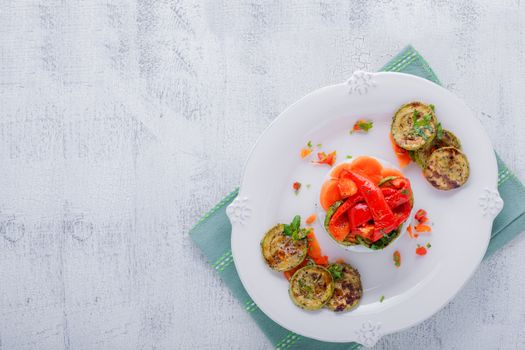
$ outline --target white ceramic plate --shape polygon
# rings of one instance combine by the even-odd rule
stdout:
[[[453,298],[473,273],[484,256],[489,240],[493,219],[503,206],[497,190],[497,164],[492,146],[480,123],[464,103],[447,90],[422,78],[400,73],[376,73],[356,72],[348,82],[320,89],[306,96],[288,108],[270,125],[257,142],[246,165],[238,197],[226,210],[232,224],[232,253],[239,276],[249,295],[263,312],[280,325],[300,335],[324,341],[339,342],[355,341],[368,346],[374,345],[381,336],[416,325],[434,314]],[[304,311],[293,304],[288,295],[288,283],[282,275],[269,269],[261,258],[260,241],[267,230],[277,223],[288,223],[298,213],[304,218],[318,210],[319,189],[330,167],[313,165],[299,157],[299,151],[310,139],[314,145],[321,143],[324,151],[337,150],[338,161],[344,161],[347,155],[367,154],[397,164],[388,136],[392,115],[401,105],[414,100],[435,104],[436,113],[444,128],[452,130],[460,139],[470,162],[470,180],[458,190],[444,192],[436,190],[426,182],[415,165],[411,165],[403,172],[410,178],[418,208],[426,209],[433,224],[433,232],[415,240],[404,235],[378,254],[362,254],[345,250],[331,239],[318,221],[314,227],[323,251],[332,261],[341,257],[360,270],[364,291],[360,306],[352,312],[336,313],[326,310],[314,312]],[[373,119],[375,127],[367,134],[348,134],[357,118]],[[427,255],[422,257],[415,255],[416,244],[432,244]],[[395,250],[401,251],[402,263],[400,269],[393,266],[392,255]],[[294,180],[304,185],[297,196],[291,191]]]

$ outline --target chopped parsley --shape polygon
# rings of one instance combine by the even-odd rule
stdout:
[[[352,156],[351,155],[347,155],[346,158],[348,159],[352,159]]]
[[[435,112],[435,105],[431,104],[429,104],[429,108],[434,112]]]
[[[427,243],[426,246],[429,250],[431,248],[431,244],[429,243]]]
[[[404,195],[409,195],[409,193],[408,189],[404,189],[399,192]]]
[[[319,143],[317,145],[318,148],[322,147],[322,145],[323,144]]]
[[[307,184],[305,185],[307,189],[310,189],[311,188],[311,184]]]
[[[305,291],[309,294],[313,293],[313,288],[310,286],[304,283],[305,282],[301,279],[298,279],[298,283],[301,290]]]
[[[422,118],[418,119],[419,117],[419,113],[416,109],[413,112],[413,128],[412,133],[421,137],[426,141],[429,137],[425,134],[425,130],[430,131],[432,132],[433,130],[431,123],[432,118],[431,114],[427,114]]]
[[[307,144],[308,148],[312,148],[313,147],[312,142],[311,140],[307,142]]]
[[[381,304],[385,299],[385,297],[383,294],[380,298],[379,302],[380,301]]]
[[[337,264],[331,264],[328,268],[328,270],[331,274],[334,280],[335,281],[341,279],[343,275],[343,268],[341,265]]]

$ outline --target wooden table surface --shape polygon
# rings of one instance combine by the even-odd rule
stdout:
[[[520,1],[465,0],[401,1],[215,1],[203,2],[167,0],[3,1],[0,10],[0,309],[0,349],[269,349],[271,345],[190,241],[188,231],[199,217],[239,183],[241,169],[257,136],[285,107],[313,89],[346,80],[355,69],[376,70],[409,42],[422,52],[446,87],[467,101],[486,128],[498,152],[520,179],[525,180],[525,64],[524,4]],[[438,314],[417,327],[384,338],[375,349],[525,349],[525,238],[519,237],[483,264],[457,297]]]

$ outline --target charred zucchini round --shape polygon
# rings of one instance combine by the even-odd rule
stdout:
[[[332,264],[331,269],[335,264],[337,275],[333,274],[334,282],[334,292],[331,298],[326,305],[331,310],[337,312],[349,311],[358,305],[362,296],[363,292],[360,276],[359,272],[350,265],[343,263]]]
[[[266,233],[261,242],[261,247],[262,255],[270,268],[277,271],[286,271],[294,268],[303,262],[307,254],[307,238],[296,240],[289,236],[284,235],[284,224],[278,224],[272,228]]]
[[[434,141],[434,144],[436,148],[448,147],[454,147],[458,149],[461,149],[461,143],[458,137],[450,131],[448,130],[443,129],[441,135],[437,135],[442,137],[436,137]]]
[[[427,105],[420,102],[414,102],[403,105],[394,115],[391,127],[391,132],[395,142],[402,148],[411,151],[419,149],[430,143],[436,135],[437,125],[437,120],[432,108]]]
[[[442,134],[435,138],[432,143],[414,152],[414,160],[420,167],[424,169],[427,161],[430,156],[434,150],[445,147],[454,147],[461,150],[461,144],[459,140],[451,131],[447,130],[442,130]]]
[[[469,163],[467,157],[458,149],[454,147],[444,147],[438,149],[433,152],[428,159],[423,173],[428,182],[429,182],[436,188],[440,190],[451,190],[462,186],[468,179],[470,170],[469,169]]]
[[[324,267],[317,265],[308,265],[295,272],[290,281],[289,294],[293,302],[298,306],[306,310],[316,310],[320,309],[329,301],[333,294],[334,290],[334,282],[331,273]]]

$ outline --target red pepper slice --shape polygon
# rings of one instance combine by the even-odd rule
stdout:
[[[351,230],[350,223],[348,219],[347,215],[343,215],[353,206],[357,203],[363,200],[363,197],[358,194],[356,194],[345,201],[336,211],[332,216],[329,223],[329,229],[332,234],[337,241],[343,241]]]
[[[358,203],[348,211],[348,215],[350,222],[352,232],[357,232],[357,228],[367,223],[372,218],[369,207],[364,203]]]
[[[415,219],[419,221],[422,221],[422,219],[426,218],[427,214],[426,210],[420,209],[416,212],[415,217]]]
[[[393,229],[392,227],[396,220],[391,208],[386,201],[383,193],[380,188],[367,178],[352,171],[349,171],[349,176],[356,184],[360,193],[369,207],[370,211],[375,223],[375,229],[372,235],[372,242],[375,242]]]
[[[372,219],[372,216],[369,208],[366,203],[358,203],[348,211],[348,215],[350,222],[351,228],[354,233],[358,227],[366,223]],[[391,208],[396,208],[405,203],[409,202],[410,199],[409,196],[393,189],[384,189],[383,192],[386,201]]]

